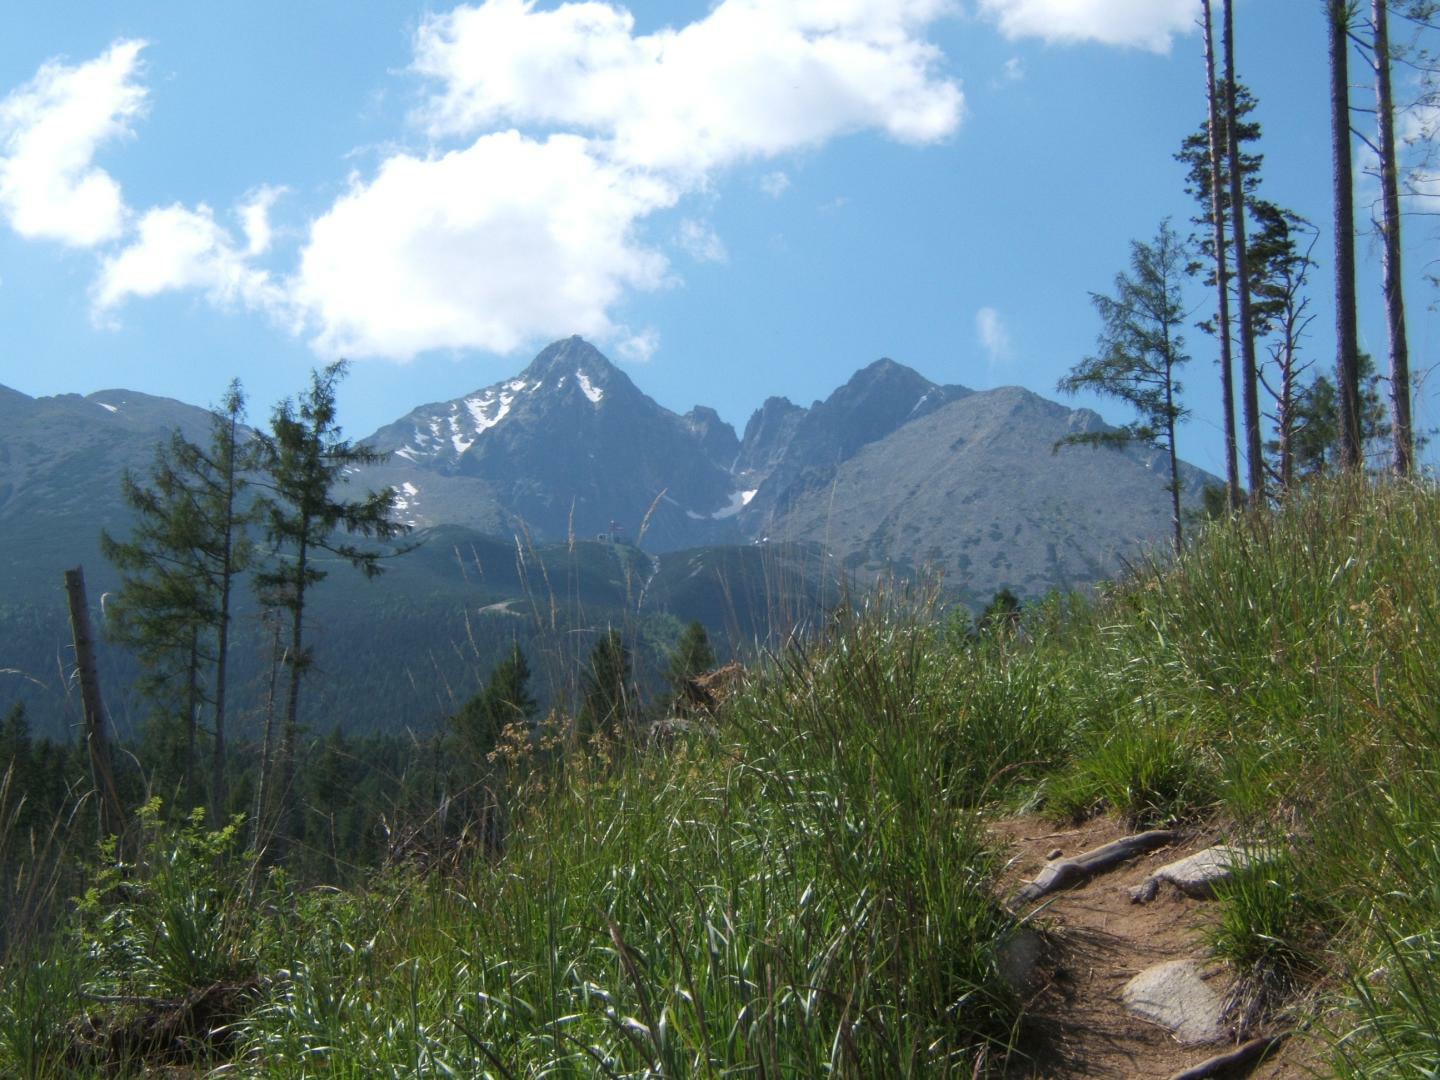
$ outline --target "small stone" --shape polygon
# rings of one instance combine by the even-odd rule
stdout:
[[[1063,849],[1055,848],[1049,852],[1046,856],[1047,861],[1051,861],[1063,857]]]
[[[1218,1041],[1226,1037],[1223,998],[1202,977],[1202,964],[1193,960],[1180,960],[1160,964],[1137,975],[1122,989],[1122,999],[1127,1009],[1136,1016],[1169,1029],[1181,1044],[1194,1045]]]

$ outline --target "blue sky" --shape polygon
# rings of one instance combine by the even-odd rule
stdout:
[[[347,431],[360,437],[420,403],[455,397],[517,371],[551,338],[586,333],[658,401],[679,411],[706,402],[738,427],[770,393],[808,405],[876,357],[890,356],[937,380],[980,388],[1015,383],[1045,393],[1094,344],[1097,322],[1087,294],[1109,288],[1133,240],[1193,214],[1172,151],[1203,116],[1203,74],[1194,0],[647,0],[621,4],[490,1],[455,8],[382,0],[364,6],[327,2],[214,5],[158,1],[141,5],[34,6],[0,38],[0,383],[34,395],[124,387],[208,404],[239,375],[257,416],[304,385],[309,367],[346,354],[356,361],[340,402]],[[1261,100],[1267,195],[1321,226],[1309,348],[1323,367],[1331,365],[1329,166],[1324,27],[1319,3],[1237,0],[1239,69]],[[1213,342],[1193,331],[1187,384],[1194,417],[1180,437],[1183,457],[1220,471]],[[1437,345],[1436,291],[1422,280],[1435,229],[1417,216],[1407,234],[1413,364],[1426,372]],[[1361,238],[1363,344],[1382,359],[1386,349],[1373,242]],[[1422,426],[1440,423],[1436,394],[1426,386],[1416,408]],[[1112,405],[1086,400],[1115,422],[1129,419]]]

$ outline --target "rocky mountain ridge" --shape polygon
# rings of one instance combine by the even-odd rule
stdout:
[[[1064,436],[1104,426],[1092,410],[1071,409],[1016,387],[984,391],[936,383],[888,358],[867,365],[825,399],[805,407],[771,396],[750,418],[741,437],[708,406],[679,415],[654,402],[594,347],[578,337],[551,344],[518,375],[452,401],[424,405],[365,440],[392,455],[387,464],[361,473],[357,483],[396,487],[404,520],[416,526],[459,524],[494,533],[525,529],[544,541],[577,536],[633,539],[652,551],[781,539],[820,542],[855,570],[936,568],[960,591],[975,598],[1006,586],[1023,595],[1092,582],[1115,571],[1144,545],[1166,536],[1168,511],[1153,450],[1052,450]],[[1208,477],[1187,466],[1182,479],[1186,501],[1196,500]]]

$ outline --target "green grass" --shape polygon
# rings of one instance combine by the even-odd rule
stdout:
[[[511,763],[506,848],[421,869],[400,866],[346,891],[303,887],[278,873],[257,873],[232,844],[193,825],[153,829],[125,872],[101,871],[90,899],[57,932],[28,934],[0,972],[0,1072],[65,1076],[77,999],[173,995],[215,979],[255,985],[224,1046],[195,1062],[253,1076],[972,1076],[990,1071],[1018,1041],[1024,1006],[998,976],[996,954],[1016,922],[996,899],[997,858],[983,830],[987,817],[1038,807],[1061,818],[1115,811],[1138,825],[1204,821],[1274,853],[1222,891],[1211,945],[1250,979],[1255,1007],[1298,1012],[1330,1040],[1335,1071],[1352,1077],[1433,1077],[1440,1055],[1440,493],[1424,486],[1334,484],[1299,495],[1278,512],[1212,526],[1173,564],[1146,567],[1093,602],[1061,597],[1029,610],[1021,634],[972,637],[939,619],[927,597],[874,596],[840,607],[811,638],[755,663],[713,728],[697,727],[661,751],[602,745],[560,756],[521,754]]]

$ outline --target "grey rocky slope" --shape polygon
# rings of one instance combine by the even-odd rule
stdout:
[[[740,519],[744,529],[775,539],[820,539],[851,569],[870,572],[928,567],[943,573],[947,586],[977,601],[1006,586],[1023,597],[1083,586],[1114,574],[1149,543],[1164,543],[1170,524],[1162,454],[1139,446],[1121,450],[1055,445],[1068,435],[1098,429],[1103,422],[1090,410],[1073,410],[1020,388],[1009,387],[958,396],[863,447],[831,469],[814,469],[764,503],[756,495],[757,512]],[[1193,505],[1210,477],[1187,465],[1182,470],[1182,500]]]

